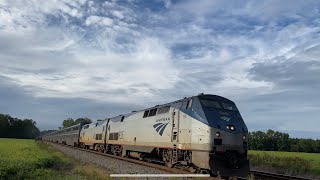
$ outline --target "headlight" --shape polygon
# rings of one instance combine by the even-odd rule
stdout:
[[[243,140],[246,140],[246,135],[243,135]]]
[[[231,131],[234,131],[235,129],[234,125],[233,127],[232,125],[230,128]]]
[[[235,130],[235,126],[233,125],[228,125],[226,126],[228,130],[234,131]]]
[[[220,137],[220,132],[216,132],[216,136],[219,137]]]

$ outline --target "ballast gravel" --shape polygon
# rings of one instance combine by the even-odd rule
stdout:
[[[167,174],[167,172],[153,168],[140,165],[129,162],[100,155],[75,149],[69,147],[63,146],[56,144],[50,143],[51,147],[52,146],[63,153],[67,156],[74,158],[86,163],[93,164],[101,168],[106,170],[109,175],[112,174]]]

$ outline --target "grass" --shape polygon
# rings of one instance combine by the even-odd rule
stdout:
[[[73,159],[69,158],[65,156],[61,153],[55,150],[50,146],[44,143],[39,141],[20,139],[8,139],[0,138],[0,179],[44,179],[48,180],[53,179],[71,179],[69,180],[78,179],[107,179],[108,177],[106,173],[98,169],[93,166],[82,164]]]
[[[318,177],[320,176],[320,153],[311,153],[291,152],[287,152],[265,151],[260,151],[250,150],[249,155],[251,167],[261,169],[265,169],[272,170],[278,173],[288,174],[292,175],[296,175]]]
[[[46,143],[39,141],[20,139],[10,139],[0,138],[0,180],[5,179],[44,179],[48,180],[55,179],[65,179],[69,180],[84,179],[109,179],[108,175],[102,170],[91,165],[87,165],[65,156]],[[279,173],[306,176],[314,178],[320,177],[320,153],[283,152],[265,151],[253,151],[252,149],[249,153],[250,162],[252,168],[260,170],[270,170]]]

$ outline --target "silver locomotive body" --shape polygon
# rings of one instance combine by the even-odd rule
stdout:
[[[238,110],[233,102],[223,97],[212,95],[200,95],[161,105],[140,111],[118,116],[99,124],[85,125],[80,134],[80,142],[83,146],[124,156],[130,156],[142,159],[147,159],[151,161],[163,161],[169,166],[179,165],[188,166],[194,171],[208,170],[214,174],[227,175],[247,176],[249,166],[247,158],[247,142],[246,138],[248,131],[246,126]]]
[[[233,102],[225,98],[214,95],[204,95],[200,95],[187,98],[170,103],[157,106],[143,110],[107,119],[106,121],[84,125],[80,132],[79,139],[80,146],[114,154],[124,156],[129,156],[150,161],[164,162],[168,167],[177,166],[183,166],[188,168],[192,171],[206,171],[212,174],[219,174],[223,176],[235,175],[241,177],[246,177],[249,170],[249,163],[247,159],[247,141],[246,137],[248,132],[247,128],[238,110]]]

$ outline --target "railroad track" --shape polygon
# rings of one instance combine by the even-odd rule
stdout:
[[[273,180],[310,180],[310,179],[302,177],[293,176],[289,176],[281,174],[271,173],[267,172],[255,171],[250,171],[250,173],[252,173],[254,175],[255,179],[261,179],[265,180],[263,179],[270,180],[268,179]]]
[[[148,162],[149,161],[143,161],[135,159],[119,156],[104,153],[92,150],[75,147],[67,145],[60,144],[54,143],[55,144],[70,148],[79,150],[87,152],[92,153],[103,156],[113,158],[132,163],[137,164],[144,166],[153,168],[167,172],[173,174],[180,174],[187,175],[189,174],[191,178],[192,173],[188,171],[186,170],[188,169],[176,168],[170,168],[166,166],[160,164]],[[204,177],[204,179],[216,179],[218,178],[210,177]],[[53,142],[47,142],[46,143],[50,144]],[[187,177],[189,176],[185,176],[183,177]]]
[[[160,165],[162,164],[151,163],[147,161],[143,161],[135,159],[108,154],[92,150],[80,148],[78,147],[68,146],[70,145],[57,144],[66,147],[75,149],[100,155],[103,156],[118,159],[123,161],[130,162],[136,164],[161,170],[169,173],[176,174],[185,174],[183,175],[191,174],[193,174],[188,171],[188,169],[178,168],[170,168],[166,166]],[[254,175],[254,179],[259,180],[257,179],[266,180],[309,180],[311,179],[301,177],[291,176],[287,176],[285,175],[272,173],[259,171],[249,171],[251,172],[249,173]],[[209,179],[213,180],[219,178],[211,177],[206,177],[203,179]],[[49,144],[53,142],[45,142]],[[56,144],[58,143],[53,143]]]

